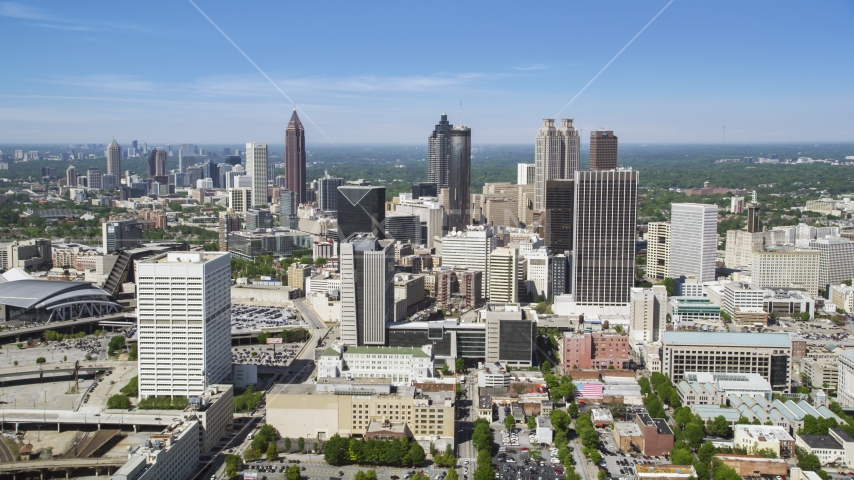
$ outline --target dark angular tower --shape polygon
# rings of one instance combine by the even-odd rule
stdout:
[[[451,130],[454,127],[449,122],[446,114],[442,114],[440,122],[436,125],[434,130],[428,138],[428,182],[435,183],[439,189],[449,187],[450,140]]]
[[[286,130],[285,155],[285,187],[296,195],[297,204],[301,204],[307,201],[306,194],[306,163],[305,140],[304,129],[299,118],[295,106],[292,116]]]
[[[371,186],[359,186],[345,185],[338,188],[338,234],[339,242],[342,242],[354,233],[369,233],[378,239],[384,239],[385,225],[385,199],[386,191],[385,187]]]

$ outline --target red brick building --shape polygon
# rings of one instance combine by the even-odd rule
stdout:
[[[620,335],[604,335],[600,333],[587,333],[580,335],[565,331],[560,340],[560,350],[562,363],[566,370],[579,369],[607,369],[610,365],[617,369],[627,368],[629,360],[630,345],[628,336]]]

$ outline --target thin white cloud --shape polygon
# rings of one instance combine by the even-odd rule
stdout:
[[[514,70],[521,71],[529,71],[546,70],[548,67],[542,64],[525,64],[513,67]]]
[[[47,28],[54,29],[73,31],[92,31],[97,30],[96,28],[80,25],[58,24],[36,23],[25,23],[26,26]]]
[[[22,5],[12,2],[0,2],[0,16],[15,18],[56,22],[67,22],[67,20],[45,14],[33,7],[26,5]]]
[[[27,23],[28,26],[73,31],[93,31],[97,30],[110,31],[117,29],[130,30],[142,32],[150,32],[143,27],[131,24],[112,23],[108,22],[101,25],[97,25],[89,23],[76,21],[72,19],[60,17],[48,14],[34,7],[27,5],[23,5],[13,2],[0,2],[0,16],[4,17],[28,20],[34,20],[52,23]]]
[[[140,79],[136,77],[124,75],[98,74],[100,75],[82,76],[72,76],[54,77],[46,79],[37,79],[36,81],[53,84],[94,90],[98,91],[107,90],[133,92],[163,92],[169,89],[167,85]]]
[[[37,79],[33,81],[96,91],[114,91],[164,94],[168,93],[198,95],[209,97],[270,97],[276,95],[269,85],[251,75],[226,75],[200,78],[189,83],[166,83],[147,80],[136,76],[124,75],[100,74],[84,76],[59,76]],[[379,92],[419,93],[434,93],[440,89],[484,84],[502,76],[493,74],[473,73],[451,74],[440,73],[434,75],[326,77],[276,78],[277,83],[290,91],[298,92],[301,98],[319,94],[365,94]]]

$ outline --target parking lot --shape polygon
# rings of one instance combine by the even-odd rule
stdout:
[[[494,431],[494,438],[499,447],[493,459],[497,480],[509,480],[534,479],[541,480],[565,478],[565,472],[563,467],[556,458],[552,458],[553,454],[549,446],[542,446],[529,436],[529,429],[520,425],[510,431],[506,430],[503,425],[503,420],[509,412],[509,407],[498,407],[500,422],[491,424]],[[530,454],[537,449],[540,453],[541,459],[534,459]]]
[[[297,460],[290,457],[306,458],[305,454],[289,455],[286,459],[282,458],[273,462],[261,461],[243,465],[242,470],[246,472],[258,472],[258,479],[265,475],[270,479],[284,478],[284,472],[292,463],[297,461],[301,471],[301,478],[305,480],[316,479],[327,479],[331,477],[346,479],[353,479],[358,471],[374,470],[380,479],[404,480],[408,479],[416,472],[423,472],[432,480],[441,480],[446,474],[448,470],[430,467],[422,467],[417,469],[409,468],[359,466],[353,465],[336,467],[317,461],[323,455],[316,455],[313,460]],[[464,469],[460,468],[457,473],[462,478]]]
[[[233,333],[241,333],[249,331],[260,331],[265,328],[270,328],[281,327],[291,325],[306,325],[306,323],[299,320],[294,313],[289,308],[273,307],[263,307],[239,304],[233,304],[231,311],[231,324]]]
[[[597,428],[600,440],[600,452],[602,455],[602,461],[598,466],[605,468],[610,477],[624,478],[627,480],[634,478],[634,466],[638,464],[646,464],[650,465],[661,464],[670,464],[669,460],[664,457],[654,457],[644,456],[636,452],[632,453],[620,452],[616,444],[613,432],[610,428]]]
[[[291,343],[287,344],[267,345],[240,346],[232,348],[232,364],[249,364],[265,366],[288,366],[293,360],[302,347],[303,343]]]

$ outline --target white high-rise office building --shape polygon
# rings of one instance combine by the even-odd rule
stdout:
[[[210,385],[223,383],[231,374],[230,297],[230,254],[226,252],[172,252],[138,261],[136,268],[137,310],[139,336],[138,363],[140,398],[155,396],[199,396]]]
[[[487,296],[489,282],[487,272],[488,256],[497,247],[497,241],[491,228],[487,226],[470,226],[464,231],[451,231],[445,238],[434,237],[434,244],[438,255],[442,256],[442,266],[458,269],[478,270],[484,273],[484,280],[482,284],[482,296]]]
[[[826,288],[827,285],[840,284],[845,281],[854,279],[854,242],[848,239],[827,237],[810,241],[809,248],[817,250],[821,253],[819,267],[818,283],[821,288]]]
[[[573,179],[575,172],[579,170],[580,152],[580,138],[577,131],[573,126],[573,119],[563,119],[561,127],[556,129],[554,119],[543,119],[543,125],[538,132],[535,142],[535,166],[534,170],[535,178],[535,191],[534,210],[541,210],[545,208],[546,196],[546,184],[547,180],[564,179]]]
[[[268,184],[267,173],[267,144],[251,142],[246,144],[246,170],[247,174],[252,180],[252,207],[263,206],[267,206],[267,188]]]
[[[386,343],[385,324],[394,320],[394,249],[391,241],[381,241],[369,233],[354,233],[340,244],[341,300],[341,339],[347,346],[382,345]]]
[[[539,248],[529,253],[525,256],[525,260],[527,269],[526,273],[527,293],[532,300],[538,296],[546,300],[553,294],[552,283],[552,270],[551,268],[552,256],[546,248]]]
[[[421,225],[426,228],[426,236],[422,235],[422,240],[429,248],[433,248],[434,244],[434,237],[441,237],[443,234],[443,226],[446,215],[443,207],[437,199],[433,197],[423,197],[418,199],[401,199],[401,201],[396,207],[397,212],[414,214],[419,216]]]
[[[233,188],[228,191],[229,207],[234,213],[244,214],[251,208],[252,198],[252,188]]]
[[[535,183],[535,174],[536,170],[535,168],[535,164],[518,163],[517,166],[517,185],[529,185]]]
[[[761,288],[802,288],[812,295],[818,295],[819,279],[820,252],[814,250],[785,247],[777,247],[771,250],[753,253],[751,266],[751,284]]]
[[[717,243],[717,218],[718,206],[710,204],[672,203],[670,227],[671,231],[670,254],[670,278],[676,278],[694,276],[701,282],[715,281],[715,259]]]
[[[490,302],[506,303],[515,303],[519,301],[519,279],[520,275],[519,258],[520,253],[518,248],[500,248],[491,252],[489,256],[489,264],[488,277],[490,278],[489,287],[489,298]]]
[[[667,300],[667,291],[664,285],[656,285],[650,288],[631,288],[630,310],[632,340],[634,344],[641,344],[658,341],[660,337],[660,332],[666,330]]]
[[[646,274],[650,278],[662,279],[670,275],[670,258],[671,224],[668,222],[650,222],[647,227],[647,259]]]

